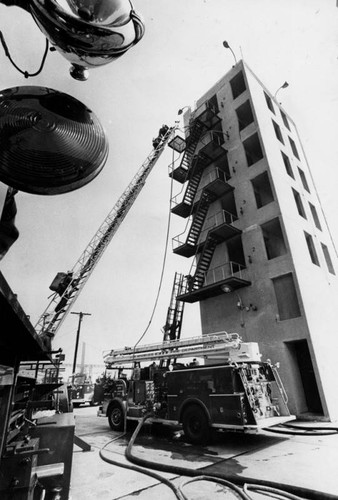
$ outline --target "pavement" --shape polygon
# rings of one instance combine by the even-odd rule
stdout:
[[[145,425],[138,437],[133,448],[133,453],[136,457],[167,466],[182,467],[193,471],[200,476],[212,474],[228,475],[241,483],[243,476],[252,482],[267,481],[308,489],[307,497],[302,494],[301,498],[315,498],[319,500],[338,499],[338,433],[327,435],[288,435],[262,431],[252,435],[239,433],[215,432],[211,443],[207,446],[194,446],[184,441],[184,433],[178,428]],[[176,498],[174,492],[160,480],[128,468],[133,465],[125,458],[125,450],[133,431],[125,435],[111,431],[106,418],[96,416],[97,408],[84,406],[74,410],[76,426],[75,434],[91,446],[91,451],[84,451],[74,444],[70,500],[171,500]],[[237,494],[219,484],[204,480],[200,480],[184,484],[192,479],[173,470],[169,472],[153,471],[177,487],[181,488],[188,500],[211,500],[239,498]],[[275,496],[249,491],[253,500],[275,498]],[[336,424],[313,422],[305,422],[307,426],[315,425],[338,428]],[[103,456],[119,465],[108,463],[100,457],[100,449]]]

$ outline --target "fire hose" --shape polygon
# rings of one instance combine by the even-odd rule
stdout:
[[[249,494],[249,490],[261,493],[270,493],[275,496],[277,495],[281,498],[293,500],[338,500],[337,496],[315,490],[302,487],[285,484],[276,483],[272,481],[262,480],[255,480],[255,484],[252,484],[252,478],[242,476],[238,476],[230,473],[215,473],[211,472],[206,475],[201,475],[200,471],[179,466],[164,464],[147,460],[133,455],[132,450],[137,437],[144,423],[154,415],[146,414],[139,422],[129,442],[125,452],[126,459],[134,465],[124,464],[106,457],[103,453],[103,447],[100,451],[100,457],[108,463],[133,470],[153,477],[170,487],[179,500],[188,500],[182,491],[182,487],[194,481],[211,481],[225,486],[237,494],[242,500],[253,500]],[[180,487],[176,487],[173,483],[154,472],[147,469],[156,470],[181,476],[186,476],[195,478],[185,482]],[[338,429],[329,429],[336,433]],[[324,428],[329,434],[328,428]],[[125,433],[117,437],[121,438]]]

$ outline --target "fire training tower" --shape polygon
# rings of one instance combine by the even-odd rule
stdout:
[[[281,364],[281,376],[284,381],[291,412],[304,418],[313,415],[326,420],[338,418],[338,403],[335,386],[336,353],[333,348],[337,321],[334,304],[338,297],[337,276],[338,266],[337,257],[295,124],[286,112],[245,63],[240,61],[204,95],[197,101],[195,109],[188,109],[183,115],[186,134],[181,140],[185,145],[180,165],[168,173],[182,189],[172,200],[172,212],[184,219],[185,230],[173,238],[173,252],[192,261],[190,273],[185,279],[179,299],[187,303],[200,302],[202,333],[225,330],[239,332],[245,342],[254,341],[259,343],[263,356]]]

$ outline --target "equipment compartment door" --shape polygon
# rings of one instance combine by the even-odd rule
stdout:
[[[243,410],[243,396],[239,395],[210,394],[209,398],[210,404],[210,411],[212,424],[235,425],[244,425]]]

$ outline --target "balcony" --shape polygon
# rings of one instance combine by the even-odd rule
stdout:
[[[222,157],[227,155],[227,150],[222,147],[224,140],[223,135],[221,135],[217,132],[209,132],[208,135],[210,139],[199,151],[199,155],[203,155],[205,157],[209,160],[208,165],[215,161],[221,159]]]
[[[189,243],[187,243],[187,239],[188,233],[186,230],[185,232],[177,236],[173,237],[172,242],[173,253],[186,257],[190,257],[194,255],[196,252],[196,246]]]
[[[200,199],[204,189],[216,199],[224,195],[234,189],[227,181],[231,177],[222,170],[218,168],[214,168],[209,174],[203,177],[203,184],[200,188],[200,181],[201,175],[197,175],[191,179],[182,198],[182,192],[172,198],[171,202],[172,204],[171,212],[184,218],[185,218],[191,214],[193,208]]]
[[[226,173],[221,169],[215,166],[208,174],[203,176],[198,188],[194,202],[196,203],[200,198],[204,189],[216,199],[228,193],[234,189],[228,182],[230,175]]]
[[[231,213],[225,210],[222,210],[214,215],[208,218],[207,219],[201,232],[200,238],[198,244],[198,251],[200,251],[206,240],[210,236],[216,239],[220,242],[226,241],[231,238],[238,235],[243,231],[233,226],[233,223],[237,221],[238,217]]]
[[[194,121],[198,121],[208,128],[212,128],[216,126],[221,120],[221,118],[216,114],[216,110],[211,107],[207,107],[200,115],[196,117]]]
[[[193,285],[196,280],[194,276],[189,276],[185,277],[185,281],[182,289],[183,293],[176,298],[183,302],[193,303],[202,300],[217,296],[225,293],[225,288],[229,288],[229,290],[234,290],[251,285],[250,281],[246,279],[246,268],[241,264],[231,261],[229,261],[223,265],[216,267],[205,272],[202,277],[203,281],[203,285],[197,288]]]
[[[185,150],[186,146],[186,140],[181,137],[177,135],[168,143],[168,147],[179,153],[181,153]]]
[[[207,108],[195,119],[190,123],[190,134],[185,141],[185,147],[182,159],[180,165],[175,168],[169,167],[169,176],[181,183],[183,183],[192,175],[191,170],[192,163],[196,156],[195,154],[197,146],[200,140],[205,134],[209,130],[217,126],[221,122],[221,118],[218,117],[214,110]],[[205,146],[207,154],[204,154],[204,147],[200,152],[200,159],[204,163],[207,158],[208,165],[222,154],[226,154],[226,151],[219,146],[223,143],[222,142],[218,134],[218,142],[212,134],[212,140]],[[214,145],[210,144],[214,142]]]

